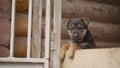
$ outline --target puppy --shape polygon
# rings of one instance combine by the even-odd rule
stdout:
[[[70,42],[66,44],[62,45],[60,55],[60,61],[62,62],[64,59],[66,52],[67,50],[68,52],[68,56],[71,60],[74,56],[74,53],[76,49],[85,49],[92,48],[96,48],[96,44],[95,44],[92,36],[90,32],[87,27],[88,27],[89,23],[89,20],[85,19],[76,18],[74,19],[64,21],[66,22],[64,23],[67,29],[67,31],[70,37]]]

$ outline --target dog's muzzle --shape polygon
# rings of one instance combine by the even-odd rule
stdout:
[[[78,43],[82,41],[82,38],[79,33],[75,33],[72,35],[72,39],[70,39],[74,42],[77,42]]]

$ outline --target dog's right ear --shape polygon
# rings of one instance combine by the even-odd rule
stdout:
[[[64,25],[67,26],[70,22],[70,20],[68,19],[64,21]]]

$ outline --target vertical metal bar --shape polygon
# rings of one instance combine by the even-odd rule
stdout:
[[[42,56],[41,55],[41,48],[40,50],[41,46],[42,37],[41,39],[42,31],[42,0],[40,0],[39,3],[39,17],[38,30],[38,49],[39,53],[38,51],[38,57]]]
[[[42,30],[41,32],[42,26],[42,0],[34,0],[33,13],[33,25],[32,38],[32,45],[33,43],[32,48],[32,57],[35,58],[40,58],[41,54],[41,38]]]
[[[44,64],[44,68],[49,68],[49,60],[46,60]]]
[[[54,49],[53,60],[52,58],[53,62],[53,68],[60,68],[60,64],[59,57],[60,52],[61,40],[61,6],[62,0],[54,0],[54,29],[53,27],[54,35],[54,43],[53,41],[54,45]]]
[[[46,19],[45,32],[45,58],[49,58],[49,53],[50,41],[50,35],[51,37],[50,33],[50,29],[51,31],[50,26],[50,21],[51,13],[50,15],[51,11],[51,7],[50,0],[46,0]]]
[[[29,0],[29,5],[28,18],[28,30],[27,43],[27,58],[30,58],[30,54],[31,42],[31,31],[32,19],[32,0]]]
[[[12,6],[11,19],[11,32],[10,45],[10,57],[13,57],[14,51],[14,37],[15,33],[14,35],[15,31],[15,10],[16,6],[15,8],[16,1],[14,0],[12,0]]]

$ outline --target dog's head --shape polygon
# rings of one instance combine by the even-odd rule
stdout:
[[[77,43],[79,43],[83,41],[86,35],[88,30],[87,29],[89,22],[89,20],[88,20],[84,18],[85,19],[75,18],[77,19],[66,20],[65,23],[66,28],[67,26],[68,33],[70,37],[72,42]]]

